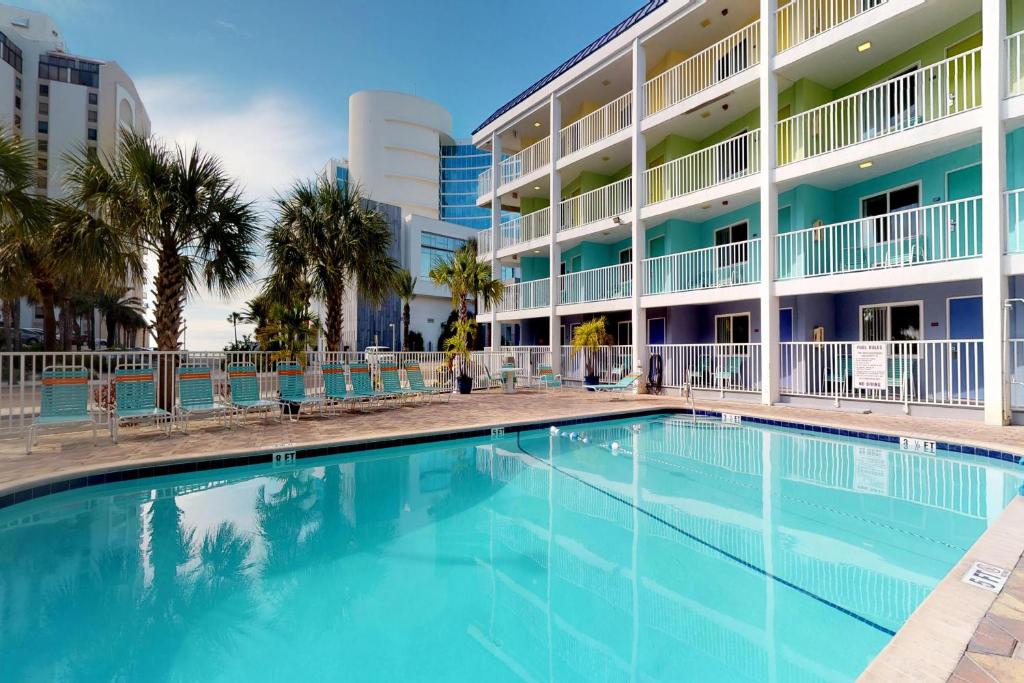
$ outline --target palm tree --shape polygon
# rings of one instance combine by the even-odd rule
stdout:
[[[344,323],[343,300],[347,286],[357,286],[360,298],[379,306],[391,292],[398,266],[397,261],[389,254],[392,238],[389,227],[381,214],[366,207],[358,188],[350,182],[341,187],[334,179],[321,175],[314,180],[297,183],[287,196],[276,199],[277,218],[269,233],[267,250],[272,272],[266,282],[265,292],[278,302],[290,301],[298,290],[307,288],[311,296],[324,302],[326,343],[328,350],[340,351]]]
[[[66,181],[70,203],[81,208],[76,219],[80,231],[110,225],[131,236],[139,251],[154,256],[157,266],[154,282],[156,343],[159,350],[176,350],[181,329],[184,305],[201,284],[225,296],[250,280],[254,266],[254,248],[258,235],[256,214],[250,202],[243,201],[239,187],[224,171],[219,160],[195,147],[188,151],[177,145],[172,151],[154,138],[125,132],[115,154],[107,157],[92,153],[71,158]]]
[[[238,343],[237,330],[237,326],[239,322],[244,322],[244,317],[242,313],[232,311],[227,318],[227,322],[233,325],[234,341],[236,347]]]
[[[262,293],[246,302],[246,306],[242,314],[242,321],[255,326],[254,335],[259,339],[270,320],[270,311],[272,304],[268,296]]]
[[[451,293],[453,307],[458,311],[459,321],[465,323],[468,319],[468,301],[480,299],[486,307],[500,302],[504,293],[504,284],[499,280],[493,280],[490,265],[477,260],[477,250],[475,241],[470,241],[455,252],[449,260],[438,262],[430,270],[429,277],[436,285],[448,288]]]
[[[415,296],[415,289],[417,280],[408,269],[403,268],[396,277],[394,287],[395,294],[399,297],[403,304],[402,313],[402,351],[409,351],[409,339],[411,311],[411,303]]]
[[[124,333],[146,326],[143,310],[143,303],[136,297],[127,297],[128,288],[119,288],[114,290],[100,294],[95,300],[95,307],[100,312],[104,319],[108,347],[112,347],[119,342],[116,332],[119,325]]]

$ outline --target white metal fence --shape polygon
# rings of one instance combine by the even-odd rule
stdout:
[[[477,189],[478,197],[488,194],[492,191],[492,171],[489,167],[478,176]]]
[[[981,103],[980,48],[970,51],[896,77],[877,85],[778,122],[779,166],[791,163],[913,128],[978,107]]]
[[[595,352],[582,351],[573,353],[571,345],[561,346],[561,359],[560,374],[565,381],[583,382],[587,374],[591,373],[599,378],[601,382],[613,382],[635,370],[636,366],[632,358],[632,347],[628,345],[615,345],[604,347]]]
[[[546,307],[550,306],[550,279],[546,278],[523,282],[506,284],[503,296],[498,308],[498,312],[512,312]]]
[[[1024,253],[1024,189],[1015,189],[1005,193],[1006,201],[1006,213],[1007,233],[1006,249],[1007,253]]]
[[[682,196],[757,173],[760,169],[759,131],[755,130],[731,138],[709,147],[649,169],[645,171],[646,199],[648,205]]]
[[[889,0],[792,0],[776,10],[777,48],[780,53],[827,31],[871,9],[884,4]]]
[[[478,248],[478,252],[481,254],[487,254],[491,252],[492,244],[492,231],[491,227],[486,229],[480,230],[477,236]]]
[[[661,355],[663,368],[663,387],[678,388],[688,385],[694,389],[724,392],[760,392],[761,376],[761,343],[756,343],[742,344],[673,344],[651,345],[648,353]]]
[[[777,238],[777,278],[782,280],[953,260],[980,256],[982,245],[982,207],[980,196],[947,202],[780,234]]]
[[[1024,94],[1024,47],[1024,30],[1006,37],[1007,75],[1007,96],[1013,96]]]
[[[561,129],[559,138],[560,150],[560,157],[564,157],[584,149],[629,127],[632,122],[632,93],[628,92],[604,106]]]
[[[759,64],[759,23],[754,22],[649,80],[644,85],[645,116],[650,116],[733,76]]]
[[[559,275],[559,304],[573,304],[627,298],[632,295],[632,263],[616,265]]]
[[[560,230],[567,230],[580,227],[628,212],[632,207],[632,178],[625,178],[560,202]]]
[[[852,354],[854,342],[785,342],[781,344],[780,392],[787,395],[831,398],[837,401],[849,399],[952,406],[982,406],[984,401],[983,344],[981,340],[936,340],[932,341],[885,342],[887,373],[885,387],[876,389],[860,389],[854,386]]]
[[[644,294],[661,294],[755,283],[760,281],[760,238],[735,243],[676,253],[644,260]]]
[[[551,160],[550,145],[550,136],[545,138],[514,154],[501,161],[500,167],[501,185],[511,182],[523,176],[531,174],[549,164]]]
[[[550,212],[549,208],[545,208],[516,218],[501,224],[501,231],[500,248],[506,248],[525,243],[550,234]]]
[[[175,368],[184,364],[196,364],[211,368],[215,394],[224,400],[230,399],[230,391],[226,370],[230,362],[250,362],[255,365],[262,398],[274,400],[278,397],[276,369],[277,356],[270,352],[187,351],[170,352],[146,351],[90,351],[86,352],[0,352],[0,438],[20,436],[40,410],[43,369],[53,366],[80,366],[91,373],[89,407],[103,425],[108,423],[115,396],[112,383],[116,368],[134,364],[156,368],[156,393],[163,405],[172,407],[176,400]],[[428,385],[444,388],[453,387],[455,371],[444,352],[402,352],[375,354],[329,352],[325,353],[309,352],[301,358],[306,370],[305,379],[307,391],[314,393],[323,392],[323,379],[320,369],[321,362],[338,361],[347,363],[361,361],[369,363],[376,379],[377,369],[382,358],[396,360],[400,367],[409,360],[418,362]],[[469,369],[477,389],[497,386],[500,377],[498,370],[510,356],[523,379],[538,375],[539,364],[552,362],[549,347],[503,347],[500,351],[474,351]]]

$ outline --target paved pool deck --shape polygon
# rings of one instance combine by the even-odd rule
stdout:
[[[44,435],[31,455],[25,455],[23,440],[0,440],[0,496],[71,478],[146,466],[194,462],[272,450],[348,444],[408,436],[422,436],[503,426],[689,407],[676,397],[633,396],[617,397],[569,390],[546,392],[526,389],[511,396],[492,391],[452,397],[451,402],[323,418],[316,416],[280,423],[250,417],[242,428],[227,430],[211,420],[193,423],[192,433],[163,436],[153,427],[122,428],[120,443],[112,444],[104,431],[93,446],[88,433]],[[1009,682],[1024,679],[1024,497],[1018,497],[920,606],[887,647],[862,675],[863,681]],[[695,407],[809,425],[825,426],[973,445],[1024,455],[1024,427],[989,427],[979,422],[847,412],[780,405],[770,407],[748,402],[699,401]],[[1016,570],[999,595],[962,583],[961,576],[975,559]]]

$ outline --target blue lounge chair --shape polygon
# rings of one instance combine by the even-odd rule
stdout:
[[[586,386],[586,389],[590,391],[601,392],[620,393],[632,390],[634,384],[641,378],[641,372],[634,372],[627,375],[614,384],[599,384]]]
[[[97,416],[88,410],[90,373],[86,368],[78,366],[54,366],[43,369],[40,413],[27,429],[26,454],[30,453],[35,443],[39,428],[89,424],[92,429],[92,440],[95,445]]]
[[[132,364],[116,368],[114,377],[115,405],[110,420],[110,431],[113,442],[118,443],[121,422],[130,422],[134,424],[149,422],[164,427],[165,434],[169,436],[174,416],[166,410],[156,405],[156,374],[153,366],[137,365]]]
[[[250,412],[264,412],[264,417],[276,411],[280,420],[282,413],[282,405],[277,401],[266,400],[261,398],[257,372],[255,364],[250,362],[238,362],[228,364],[227,370],[231,394],[230,401],[232,407],[241,412],[242,420]]]
[[[177,368],[176,373],[178,384],[178,404],[176,408],[176,417],[184,432],[188,433],[190,418],[195,415],[204,415],[221,418],[224,425],[229,428],[232,426],[232,418],[235,411],[233,407],[214,398],[212,375],[210,367],[195,365],[182,365]]]
[[[414,361],[408,361],[404,365],[409,388],[420,393],[429,400],[434,396],[444,396],[447,403],[450,399],[452,393],[451,389],[436,387],[431,387],[426,384],[419,363]]]
[[[354,396],[363,400],[366,407],[371,407],[375,403],[382,405],[386,399],[393,398],[390,394],[376,391],[373,386],[369,365],[365,363],[352,363],[349,367],[352,392]]]
[[[410,388],[406,388],[401,385],[401,380],[399,375],[398,366],[392,363],[380,363],[379,370],[383,391],[392,396],[398,401],[416,399],[421,400],[427,397],[423,394]]]
[[[283,406],[289,404],[296,408],[289,419],[298,420],[304,408],[311,410],[316,408],[322,415],[325,403],[323,397],[310,396],[306,395],[305,386],[304,371],[300,364],[294,361],[282,361],[277,363],[277,374],[280,400]]]
[[[341,406],[352,406],[362,401],[347,389],[345,366],[342,362],[325,362],[321,366],[325,390],[325,399],[328,405]]]

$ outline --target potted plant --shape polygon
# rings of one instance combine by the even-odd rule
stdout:
[[[599,378],[596,371],[596,356],[600,351],[602,347],[609,347],[612,343],[611,337],[606,330],[606,320],[604,316],[590,320],[576,327],[573,333],[572,344],[572,350],[574,354],[582,351],[585,370],[584,383],[589,386],[599,384]]]
[[[444,345],[449,361],[456,373],[456,378],[459,394],[467,394],[471,393],[473,381],[472,377],[469,373],[471,357],[470,339],[475,332],[476,322],[467,320],[468,321],[456,321],[453,325],[453,334],[445,340]]]

